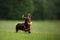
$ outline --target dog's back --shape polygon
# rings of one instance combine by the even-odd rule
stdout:
[[[24,30],[24,23],[18,23],[16,26],[16,31],[20,30]]]

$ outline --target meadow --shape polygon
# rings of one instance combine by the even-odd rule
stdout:
[[[32,21],[31,30],[31,34],[23,32],[24,31],[19,30],[18,34],[17,32],[16,34],[15,29],[17,23],[22,23],[24,21],[11,20],[0,20],[0,40],[60,40],[60,21],[58,20],[49,20],[41,21],[43,20],[37,21]]]

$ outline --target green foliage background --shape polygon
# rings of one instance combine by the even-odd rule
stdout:
[[[0,19],[10,19],[21,20],[21,17],[24,13],[26,15],[29,11],[32,15],[32,19],[35,20],[42,20],[47,19],[48,20],[55,19],[53,20],[60,19],[60,0],[0,0]]]

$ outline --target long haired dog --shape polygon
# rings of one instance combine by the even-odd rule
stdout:
[[[19,29],[20,30],[30,33],[32,33],[30,31],[30,27],[32,23],[31,21],[31,17],[29,13],[26,18],[25,16],[24,18],[24,15],[22,15],[22,18],[26,21],[23,23],[18,23],[16,26],[16,31],[17,33]]]

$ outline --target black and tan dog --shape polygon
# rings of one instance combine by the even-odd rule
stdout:
[[[24,23],[18,23],[16,26],[16,32],[18,32],[18,30],[21,30],[26,32],[31,33],[30,31],[30,27],[32,23],[31,20],[31,15],[29,14],[28,13],[27,17],[23,17],[25,16],[23,14],[22,17],[25,21]]]

